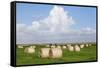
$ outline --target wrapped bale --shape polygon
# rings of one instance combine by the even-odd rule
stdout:
[[[90,45],[86,44],[86,48],[87,47]]]
[[[23,46],[22,45],[18,45],[18,48],[23,48]]]
[[[89,44],[89,46],[92,46],[92,44]]]
[[[80,51],[80,47],[77,45],[75,45],[75,51],[79,52]]]
[[[50,47],[49,43],[47,46],[46,44],[46,47]]]
[[[55,48],[55,45],[52,45],[51,48]]]
[[[80,48],[84,48],[84,44],[82,44],[81,43]]]
[[[25,53],[31,53],[29,54],[34,53],[35,53],[35,49],[31,47],[26,47],[24,50]]]
[[[40,55],[38,55],[42,58],[48,58],[49,56],[49,54],[50,48],[41,48],[40,51]]]
[[[36,48],[36,46],[30,46],[30,48]]]
[[[71,45],[72,44],[68,44],[67,47],[70,47]]]
[[[74,47],[72,46],[68,46],[68,50],[70,51],[74,51]]]
[[[63,49],[66,49],[66,46],[62,46]]]
[[[62,52],[61,48],[51,48],[49,54],[51,59],[52,58],[61,58],[62,56]]]
[[[61,48],[60,44],[59,46],[58,44],[57,48]]]

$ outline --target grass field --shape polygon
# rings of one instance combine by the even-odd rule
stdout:
[[[24,53],[24,51],[25,45],[24,48],[20,49],[22,48],[17,48],[16,46],[16,65],[23,65],[38,64],[43,64],[56,63],[71,62],[87,61],[95,61],[96,59],[96,45],[94,44],[92,44],[92,46],[82,48],[80,52],[71,52],[66,49],[63,49],[63,57],[61,58],[56,59],[48,58],[40,58],[38,55],[40,48],[44,47],[46,46],[36,46],[36,52],[34,54],[30,54]]]

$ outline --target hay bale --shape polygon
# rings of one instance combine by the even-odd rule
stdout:
[[[64,49],[68,48],[66,46],[62,46],[63,50]]]
[[[49,57],[49,54],[50,48],[41,48],[39,54],[40,52],[40,56],[41,58],[45,58]]]
[[[46,47],[50,47],[49,43],[47,46],[46,44]]]
[[[18,48],[23,48],[23,46],[22,45],[18,45]]]
[[[75,45],[75,49],[74,47],[75,51],[79,52],[80,51],[80,47],[77,45]]]
[[[61,48],[60,44],[59,46],[58,44],[57,48]]]
[[[89,44],[89,46],[92,46],[92,44]]]
[[[51,48],[49,54],[51,59],[52,58],[61,58],[62,56],[62,52],[61,48]]]
[[[36,48],[36,46],[30,46],[30,48]]]
[[[72,44],[68,44],[67,47],[70,47],[71,45]]]
[[[87,47],[90,45],[86,44],[86,48]]]
[[[29,54],[34,53],[35,53],[35,49],[31,47],[26,47],[24,50],[25,53],[31,53]]]
[[[81,43],[80,48],[84,48],[84,44],[82,44]]]
[[[68,46],[68,50],[70,51],[74,51],[74,47],[72,46]]]
[[[51,48],[55,48],[55,45],[52,45]]]

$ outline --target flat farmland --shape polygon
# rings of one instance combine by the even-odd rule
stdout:
[[[36,46],[35,51],[35,53],[29,54],[24,52],[24,50],[25,48],[30,46],[30,45],[24,46],[22,47],[24,48],[18,48],[16,45],[16,65],[24,65],[39,64],[43,64],[58,63],[64,63],[73,62],[88,61],[95,61],[96,59],[96,44],[92,44],[92,46],[81,48],[79,52],[73,51],[69,51],[67,48],[65,49],[62,48],[63,56],[60,58],[43,58],[39,57],[39,53],[41,48],[47,48],[46,45],[40,45],[36,44],[38,45],[32,44],[31,45],[32,46]],[[20,44],[23,45],[25,44]],[[17,45],[19,45],[18,43]]]

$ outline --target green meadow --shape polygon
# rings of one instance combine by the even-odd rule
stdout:
[[[35,53],[31,54],[25,53],[24,51],[25,47],[29,47],[28,46],[24,46],[24,48],[20,48],[16,47],[16,65],[23,65],[38,64],[43,64],[58,63],[63,63],[68,62],[66,63],[70,62],[74,62],[87,61],[95,61],[96,59],[96,45],[94,44],[92,44],[92,46],[82,48],[80,51],[81,52],[74,52],[76,51],[71,52],[67,50],[69,49],[62,49],[63,51],[63,57],[61,58],[51,59],[53,58],[43,58],[39,57],[39,53],[40,49],[41,48],[45,47],[45,45],[39,46],[41,45],[36,46],[36,48],[34,49],[36,49]],[[35,46],[34,43],[33,45]]]

